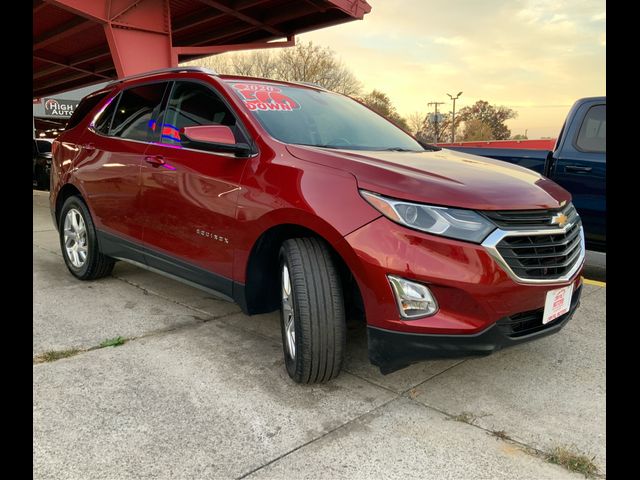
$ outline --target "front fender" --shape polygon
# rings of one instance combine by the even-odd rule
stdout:
[[[279,225],[295,225],[311,230],[323,238],[338,251],[343,237],[380,216],[359,194],[355,177],[347,172],[294,159],[288,162],[284,159],[280,161],[250,164],[247,168],[239,197],[236,217],[238,221],[240,236],[234,258],[234,280],[243,283],[246,277],[246,267],[251,252],[256,242],[262,234]]]

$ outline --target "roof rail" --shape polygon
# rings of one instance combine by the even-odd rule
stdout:
[[[184,66],[182,67],[174,67],[155,70],[132,75],[114,80],[108,83],[105,87],[109,87],[122,82],[138,78],[142,78],[148,76],[164,73],[178,72],[187,71],[204,73],[212,75],[217,75],[216,71],[204,67],[196,66]]]
[[[295,82],[289,82],[292,83],[298,84],[306,86],[310,86],[323,90],[327,90],[326,88],[319,84],[314,82],[302,81],[299,81]]]

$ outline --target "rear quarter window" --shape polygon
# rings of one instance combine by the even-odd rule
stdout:
[[[82,99],[69,120],[65,130],[69,130],[77,126],[97,104],[101,102],[110,92],[106,91],[90,95]]]

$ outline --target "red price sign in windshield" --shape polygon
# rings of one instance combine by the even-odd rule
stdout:
[[[283,94],[279,87],[269,85],[248,83],[235,83],[232,86],[242,99],[247,108],[252,111],[273,111],[290,112],[301,108],[299,104],[289,97]]]

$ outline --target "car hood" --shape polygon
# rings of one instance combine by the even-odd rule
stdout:
[[[444,149],[436,151],[415,152],[361,151],[292,145],[286,145],[289,152],[297,158],[350,172],[354,175],[360,188],[397,198],[431,204],[481,210],[497,210],[556,208],[571,200],[570,194],[559,185],[531,170],[497,160]]]

